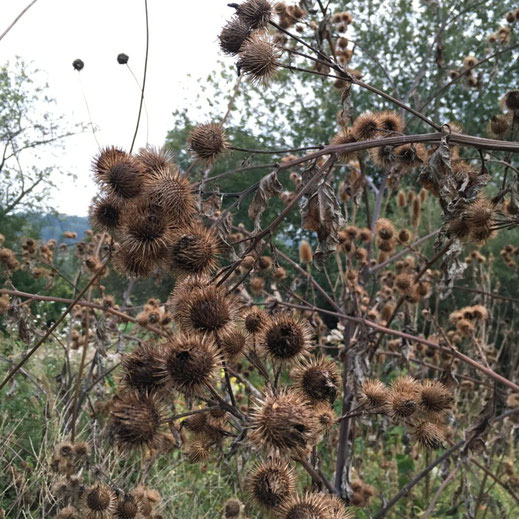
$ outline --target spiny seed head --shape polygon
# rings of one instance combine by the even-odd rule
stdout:
[[[197,394],[211,381],[214,374],[221,364],[217,349],[213,341],[201,335],[187,334],[177,334],[170,339],[166,345],[164,365],[164,371],[168,378],[170,385],[175,389],[185,394]]]
[[[392,222],[386,218],[379,218],[376,222],[375,227],[375,231],[378,237],[384,240],[390,240],[395,234],[395,228]]]
[[[110,488],[104,485],[98,484],[86,489],[83,498],[83,505],[85,509],[87,519],[108,519],[114,511],[116,500],[114,493]]]
[[[292,494],[282,505],[280,508],[279,515],[280,519],[330,519],[331,516],[330,503],[326,495],[319,493],[307,493],[301,496],[301,495]]]
[[[250,440],[256,445],[266,452],[271,452],[281,455],[304,455],[315,443],[317,439],[318,425],[317,420],[311,408],[298,392],[284,388],[276,395],[271,392],[267,393],[264,400],[257,405],[252,414],[252,418]]]
[[[96,181],[102,185],[110,193],[122,199],[129,199],[134,198],[140,194],[142,189],[144,174],[142,166],[139,161],[122,150],[114,147],[110,147],[102,150],[94,159],[93,168]]]
[[[125,247],[121,247],[114,255],[114,268],[123,275],[132,278],[142,278],[150,276],[156,269],[157,263],[148,257],[140,255],[136,255]]]
[[[247,486],[250,494],[255,503],[264,510],[272,510],[280,506],[295,490],[295,477],[293,471],[287,463],[278,458],[276,458],[263,462],[255,467],[249,474],[247,478]]]
[[[370,407],[378,407],[383,405],[387,403],[389,394],[389,390],[384,383],[377,379],[371,379],[364,382],[361,389],[361,396],[360,394],[361,403],[368,405]]]
[[[326,496],[330,510],[330,519],[352,519],[355,517],[355,513],[351,510],[347,509],[344,503],[338,496],[332,495]]]
[[[226,359],[229,361],[233,361],[244,350],[246,343],[246,337],[237,326],[232,326],[222,332],[223,333],[218,334],[217,342]]]
[[[187,458],[189,463],[196,464],[203,463],[207,461],[210,457],[211,453],[209,446],[200,440],[193,440],[188,444],[187,449]]]
[[[155,205],[161,209],[163,213],[168,219],[168,223],[175,227],[182,227],[191,223],[196,213],[196,202],[192,192],[192,187],[188,179],[177,171],[171,168],[163,168],[155,171],[147,177],[144,189],[144,196],[148,203]]]
[[[382,146],[369,150],[370,157],[374,164],[380,167],[385,168],[389,168],[395,161],[395,155],[393,151],[393,147],[389,146]]]
[[[224,504],[224,518],[230,518],[239,517],[240,513],[243,506],[240,500],[235,498],[231,498]]]
[[[378,123],[382,131],[381,135],[389,135],[396,133],[402,133],[404,130],[405,124],[401,116],[394,111],[383,111],[377,114]]]
[[[215,332],[221,331],[234,320],[236,313],[236,307],[235,302],[232,296],[228,296],[225,288],[221,286],[210,285],[199,289],[194,289],[189,293],[184,295],[184,301],[177,305],[178,311],[176,315],[177,323],[182,330],[200,333]]]
[[[268,324],[270,319],[267,313],[257,307],[253,307],[245,311],[243,316],[243,320],[244,326],[246,330],[249,334],[257,334]]]
[[[141,162],[144,168],[146,176],[150,175],[159,174],[165,170],[166,171],[173,172],[179,170],[175,163],[173,153],[165,147],[160,148],[151,146],[147,146],[140,149],[137,155],[137,159]]]
[[[353,124],[352,129],[352,134],[356,141],[361,141],[370,140],[380,136],[380,128],[381,130],[378,115],[370,112],[368,112],[357,117]]]
[[[515,111],[519,110],[519,89],[515,89],[508,92],[504,95],[500,102],[500,107],[504,110],[508,110]]]
[[[218,156],[224,152],[228,145],[223,127],[220,123],[209,123],[199,125],[192,130],[188,137],[188,142],[189,148],[195,157],[212,163]]]
[[[79,512],[75,507],[71,506],[68,506],[60,510],[56,517],[56,519],[80,519],[80,516],[81,517]]]
[[[312,408],[317,420],[318,426],[318,431],[323,434],[329,432],[332,428],[337,422],[337,417],[333,408],[332,405],[325,401],[321,401],[312,405]]]
[[[247,23],[238,17],[234,18],[224,26],[219,36],[220,47],[224,53],[233,56],[237,54],[245,40],[249,37],[251,30]]]
[[[414,285],[414,280],[412,275],[411,275],[404,272],[396,276],[394,283],[396,287],[402,294],[406,295],[410,293]]]
[[[289,312],[276,315],[273,320],[263,331],[260,339],[263,349],[267,353],[274,359],[280,361],[287,361],[294,360],[298,357],[304,355],[310,346],[311,332],[310,328],[307,322],[294,314]]]
[[[395,419],[406,418],[412,415],[416,411],[418,403],[420,388],[421,390],[420,384],[413,378],[409,376],[401,376],[395,379],[391,385],[388,402],[390,415]]]
[[[114,513],[114,517],[118,519],[139,519],[144,516],[141,515],[142,508],[142,504],[140,500],[130,494],[123,494],[118,499]]]
[[[326,401],[332,404],[335,400],[337,396],[339,383],[339,377],[337,368],[335,363],[322,357],[312,358],[303,360],[292,372],[292,377],[297,388],[301,390],[305,397],[312,402]]]
[[[252,82],[257,82],[265,84],[272,78],[278,67],[278,61],[281,56],[281,51],[266,35],[253,33],[243,44],[240,49],[237,65],[239,70],[249,77]]]
[[[169,297],[166,306],[167,310],[175,316],[184,310],[189,301],[189,297],[193,290],[203,288],[209,286],[210,278],[206,275],[192,275],[194,276],[189,276],[184,279],[178,279],[173,291]]]
[[[357,142],[353,135],[352,128],[345,128],[333,137],[329,144],[333,146],[337,145],[350,144]],[[343,151],[338,153],[338,158],[340,162],[347,163],[352,160],[356,158],[358,152],[353,152]]]
[[[412,426],[412,437],[423,447],[429,449],[438,449],[442,447],[445,440],[445,428],[438,424],[432,422],[422,421]]]
[[[422,383],[420,395],[420,403],[425,411],[436,413],[449,409],[452,404],[453,398],[450,392],[441,382],[432,380],[427,380]]]
[[[124,368],[123,380],[126,386],[140,392],[151,394],[162,390],[167,382],[166,376],[161,369],[164,359],[164,349],[162,345],[147,343],[142,343],[131,353],[123,357],[122,364]]]
[[[120,199],[113,195],[95,197],[89,209],[89,219],[92,225],[92,228],[97,232],[107,232],[112,233],[119,227],[121,212],[121,204]]]
[[[417,147],[412,144],[405,144],[394,148],[394,152],[396,161],[399,166],[401,171],[407,172],[414,168],[419,166],[422,164]]]
[[[502,138],[510,129],[510,121],[509,117],[505,114],[501,114],[492,116],[487,126],[487,132],[491,137]]]
[[[128,392],[114,398],[111,408],[111,429],[116,443],[125,450],[137,449],[145,447],[153,447],[159,441],[162,412],[159,401],[152,395],[134,392]]]
[[[154,204],[150,204],[147,200],[143,199],[137,203],[127,207],[122,216],[120,235],[121,240],[126,250],[132,255],[139,257],[146,258],[152,261],[162,259],[165,257],[172,238],[171,229],[167,218],[161,208]]]
[[[236,9],[237,15],[242,22],[252,29],[259,29],[266,28],[271,18],[272,14],[273,8],[269,0],[246,0],[239,5]]]
[[[172,271],[178,274],[200,274],[212,271],[216,267],[220,244],[219,240],[215,232],[198,223],[195,223],[186,228],[182,228],[175,231],[172,236],[172,243],[168,250],[168,254],[167,263]]]

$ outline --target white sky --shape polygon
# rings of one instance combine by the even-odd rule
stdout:
[[[81,74],[81,83],[86,94],[94,124],[98,127],[97,138],[101,146],[114,144],[129,149],[136,122],[140,92],[127,67],[117,64],[116,57],[122,51],[130,56],[129,64],[137,78],[142,82],[145,48],[145,27],[144,0],[38,0],[0,43],[0,65],[19,56],[42,71],[42,79],[49,83],[49,95],[57,100],[57,111],[65,114],[71,123],[79,122],[88,123],[87,113],[76,71],[72,67],[73,60],[80,57],[86,64]],[[150,46],[145,98],[149,116],[149,143],[162,146],[167,132],[173,127],[172,111],[182,107],[194,99],[198,83],[215,68],[217,60],[222,57],[218,49],[217,36],[221,28],[234,11],[226,5],[231,0],[148,0],[150,31]],[[59,192],[55,193],[53,205],[59,212],[86,216],[89,203],[96,190],[90,178],[89,165],[98,148],[91,131],[66,140],[66,147],[56,156],[49,156],[49,164],[77,174],[77,181],[61,181]],[[0,0],[0,32],[1,34],[30,0]],[[144,110],[135,148],[146,144],[146,119]]]

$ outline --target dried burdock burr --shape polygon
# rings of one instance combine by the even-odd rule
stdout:
[[[388,240],[392,239],[395,235],[395,228],[392,222],[386,218],[379,218],[375,225],[375,231],[378,237],[383,240]]]
[[[413,378],[409,376],[401,376],[395,379],[391,385],[388,402],[388,411],[391,417],[395,420],[409,417],[414,414],[418,407],[419,393],[421,388],[419,383]]]
[[[268,0],[247,0],[239,4],[228,4],[231,6],[236,8],[236,13],[240,20],[244,22],[249,27],[252,29],[261,29],[267,27],[273,12],[273,8],[271,2]]]
[[[127,54],[123,53],[119,53],[117,57],[117,60],[118,64],[125,65],[127,64],[129,60],[129,56]]]
[[[233,498],[229,498],[224,505],[224,519],[239,517],[241,512],[244,507],[240,500]]]
[[[159,180],[155,177],[159,176],[166,171],[173,173],[178,171],[178,167],[175,163],[173,153],[168,148],[164,147],[160,148],[151,146],[140,148],[136,157],[140,161],[144,168],[146,177],[150,176],[151,174],[152,180]]]
[[[301,495],[292,494],[281,506],[278,515],[279,519],[293,519],[300,518],[323,519],[330,519],[331,516],[330,503],[327,496],[323,493],[307,493],[301,496]]]
[[[121,494],[118,499],[116,504],[115,509],[113,516],[117,519],[139,519],[143,517],[142,512],[143,508],[142,503],[138,498],[130,494]]]
[[[118,227],[120,223],[121,211],[122,206],[121,201],[119,198],[113,195],[107,195],[103,196],[99,196],[94,199],[89,209],[89,219],[95,232],[104,232],[113,233]]]
[[[201,274],[210,272],[217,266],[217,260],[220,248],[220,242],[215,232],[198,223],[193,223],[189,227],[179,229],[174,231],[166,260],[166,264],[173,273],[180,274]]]
[[[265,84],[272,78],[278,67],[278,61],[281,56],[281,50],[265,35],[253,33],[242,45],[239,54],[237,65],[238,69],[246,75],[251,81]]]
[[[445,428],[441,424],[425,421],[421,421],[412,425],[411,430],[413,439],[421,446],[428,449],[438,449],[442,447],[445,440]]]
[[[502,110],[506,110],[517,111],[519,110],[519,89],[515,89],[508,92],[504,95],[500,101],[499,105]]]
[[[268,325],[270,321],[268,314],[264,311],[254,306],[244,312],[243,317],[243,323],[246,331],[250,334],[256,334],[262,331],[262,329]]]
[[[115,509],[116,502],[116,498],[114,493],[107,485],[97,484],[86,489],[82,497],[82,502],[86,519],[110,519]]]
[[[146,447],[151,448],[157,445],[160,437],[160,433],[162,417],[162,411],[160,402],[154,395],[150,395],[134,392],[126,392],[115,397],[110,411],[111,421],[111,430],[116,444],[124,450],[140,449]]]
[[[134,198],[141,193],[143,184],[143,169],[141,163],[134,157],[129,155],[122,150],[114,147],[104,148],[94,159],[93,166],[95,180],[110,193],[124,199]]]
[[[357,141],[353,135],[352,128],[346,128],[334,136],[330,142],[330,145],[334,146],[336,145],[351,144]],[[338,153],[338,158],[340,162],[346,163],[356,158],[357,156],[357,152],[342,151]]]
[[[216,371],[220,367],[221,362],[216,345],[209,337],[195,334],[176,334],[167,343],[164,359],[164,372],[171,387],[185,394],[193,394],[200,393],[206,385],[210,383]]]
[[[381,130],[382,130],[381,135],[384,136],[390,136],[395,133],[403,133],[405,126],[405,124],[401,116],[394,111],[383,111],[377,114],[378,124]]]
[[[388,403],[389,391],[385,384],[379,380],[375,379],[371,379],[364,382],[360,391],[360,403],[369,407],[379,407]]]
[[[308,359],[306,358],[302,361],[292,370],[291,375],[295,385],[310,402],[326,401],[332,404],[335,400],[337,396],[340,381],[338,371],[335,363],[323,357],[313,357]]]
[[[224,26],[219,36],[220,47],[224,53],[233,56],[237,54],[245,40],[249,37],[251,30],[248,24],[238,17],[235,17]]]
[[[305,320],[293,313],[286,312],[276,315],[271,322],[263,330],[260,338],[260,344],[263,350],[274,360],[282,362],[295,360],[303,355],[309,350],[311,341],[311,330],[306,320]]]
[[[295,478],[294,473],[290,466],[284,461],[278,458],[274,457],[255,466],[247,476],[247,486],[249,493],[256,505],[267,511],[272,511],[277,508],[292,495],[295,490]]]
[[[432,380],[426,380],[422,382],[420,394],[420,404],[426,412],[438,413],[450,409],[453,399],[451,392],[441,382]]]
[[[227,290],[223,287],[219,287],[212,285],[201,288],[195,288],[190,292],[178,295],[183,300],[177,299],[177,310],[176,319],[177,323],[182,330],[199,333],[212,333],[221,331],[233,321],[236,316],[236,303],[232,296],[227,295]]]
[[[156,261],[152,260],[148,257],[140,255],[136,255],[127,248],[126,247],[122,247],[115,252],[113,262],[115,270],[125,276],[132,278],[142,278],[150,276],[156,271],[157,265]]]
[[[252,413],[251,431],[249,438],[253,443],[267,453],[271,453],[282,456],[305,456],[317,440],[318,424],[311,407],[298,392],[284,388],[276,394],[268,392],[263,400],[257,404]]]
[[[501,115],[496,115],[491,118],[487,126],[487,130],[488,134],[492,137],[498,138],[502,138],[511,128],[510,123],[510,119],[507,114],[499,114]]]
[[[218,123],[209,123],[196,126],[190,133],[188,137],[188,143],[189,149],[196,158],[204,160],[208,162],[212,162],[221,154],[225,151],[228,145],[223,127]]]
[[[355,140],[360,141],[370,140],[379,137],[381,134],[381,128],[378,115],[370,112],[358,116],[351,127],[352,133]]]
[[[203,463],[207,461],[210,457],[211,453],[210,447],[200,440],[192,440],[187,446],[187,459],[189,463],[196,464]]]
[[[122,364],[124,371],[122,378],[124,385],[133,390],[146,394],[157,393],[164,389],[167,382],[167,376],[163,371],[163,365],[165,352],[163,346],[149,342],[141,343],[133,352],[122,357]]]
[[[245,348],[246,342],[246,337],[242,331],[236,326],[232,326],[217,335],[217,344],[225,356],[225,359],[231,362],[239,356]]]

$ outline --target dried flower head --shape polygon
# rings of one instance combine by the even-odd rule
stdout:
[[[135,392],[126,392],[114,398],[114,401],[111,407],[111,428],[116,444],[123,448],[128,450],[155,446],[159,439],[162,414],[160,403],[154,396]]]
[[[335,400],[337,396],[339,383],[340,382],[337,368],[335,363],[323,357],[312,357],[309,359],[305,359],[293,370],[291,375],[297,388],[301,390],[305,397],[312,402],[326,401],[332,404]]]
[[[161,369],[164,359],[164,350],[163,346],[147,342],[141,344],[131,353],[123,357],[122,364],[124,368],[123,380],[125,385],[142,393],[150,394],[161,391],[164,387],[167,381],[166,376]]]
[[[250,494],[255,503],[264,510],[273,510],[279,507],[295,490],[295,477],[293,471],[288,464],[278,458],[274,458],[258,465],[248,474],[247,481],[247,486]]]
[[[392,222],[386,218],[379,218],[376,222],[375,227],[375,231],[378,237],[384,240],[389,240],[395,236],[395,228]]]
[[[247,0],[236,6],[236,11],[237,15],[246,25],[252,29],[261,29],[267,27],[272,15],[273,8],[269,0]]]
[[[265,35],[253,33],[243,44],[241,47],[237,64],[239,70],[247,75],[253,82],[268,83],[278,68],[278,61],[281,56],[281,50]]]
[[[165,171],[174,172],[178,170],[178,168],[174,161],[174,156],[171,150],[164,147],[160,148],[151,146],[147,146],[140,149],[137,155],[137,159],[141,162],[147,175],[158,175]]]
[[[67,506],[67,507],[61,509],[58,513],[56,517],[56,519],[80,519],[81,517],[80,513],[79,512],[76,507],[71,506]]]
[[[94,230],[98,232],[106,232],[113,233],[118,227],[120,222],[121,210],[121,203],[118,197],[111,195],[95,197],[89,209],[89,218]]]
[[[333,137],[329,144],[332,146],[350,144],[357,142],[353,135],[352,128],[345,128]],[[346,163],[356,158],[357,156],[357,152],[340,151],[337,156],[340,162]]]
[[[177,334],[168,341],[164,358],[164,371],[172,387],[180,392],[188,394],[199,393],[211,380],[216,371],[220,366],[220,360],[217,349],[213,341],[201,335],[187,334]]]
[[[397,419],[406,418],[414,414],[418,406],[419,393],[421,388],[420,384],[413,378],[409,376],[401,376],[396,378],[391,385],[388,402],[388,410],[393,419]]]
[[[219,251],[219,240],[215,232],[198,223],[196,223],[186,228],[182,228],[174,232],[172,236],[172,244],[168,250],[167,264],[173,272],[181,274],[200,274],[209,272],[215,268]]]
[[[149,257],[133,254],[125,247],[121,247],[114,255],[114,268],[123,275],[131,278],[148,277],[156,270],[157,265],[156,261],[151,260]]]
[[[219,347],[228,361],[232,361],[236,359],[244,349],[246,344],[246,337],[237,326],[232,326],[220,333],[217,338],[217,343]]]
[[[228,518],[239,517],[240,514],[243,507],[241,501],[235,498],[229,498],[224,505],[224,518]]]
[[[219,122],[199,125],[192,130],[188,137],[188,141],[189,147],[195,157],[210,162],[214,161],[218,156],[224,152],[228,145],[223,127]]]
[[[211,451],[209,446],[200,440],[192,440],[187,446],[187,458],[189,463],[195,464],[204,463],[209,459],[211,455]]]
[[[268,324],[270,319],[267,313],[257,307],[252,307],[247,309],[243,315],[243,323],[246,331],[250,334],[257,334]]]
[[[253,411],[251,427],[252,431],[249,437],[252,442],[266,452],[273,452],[280,455],[303,455],[314,445],[317,438],[318,424],[311,407],[298,392],[284,388],[277,395],[271,392],[267,393],[264,400],[259,403]]]
[[[361,403],[370,407],[379,407],[386,404],[388,401],[389,391],[384,383],[377,379],[371,379],[364,382],[361,389],[360,399]]]
[[[428,412],[438,413],[446,410],[451,407],[453,399],[452,395],[445,385],[438,381],[432,380],[426,380],[422,382],[422,386],[420,394],[420,403],[423,409]]]
[[[110,488],[105,485],[98,484],[86,489],[82,498],[83,505],[86,519],[107,519],[111,517],[114,511],[116,502],[115,494]]]
[[[502,138],[510,129],[510,118],[505,114],[501,114],[492,116],[487,126],[487,132],[491,137]]]
[[[280,507],[279,516],[282,519],[330,519],[331,516],[330,503],[327,495],[320,493],[307,493],[301,496],[301,495],[292,494]]]
[[[236,306],[233,297],[228,295],[225,287],[221,286],[210,285],[202,288],[196,288],[182,296],[182,301],[178,301],[176,318],[177,323],[182,330],[202,333],[215,332],[222,330],[233,321],[236,314]]]
[[[119,496],[117,501],[114,513],[114,518],[119,519],[139,519],[144,516],[141,513],[143,508],[141,500],[130,494],[123,494]]]
[[[305,354],[310,347],[311,331],[307,322],[294,314],[289,312],[276,315],[271,323],[268,324],[263,331],[260,340],[261,344],[265,351],[274,359],[280,361],[289,361]]]
[[[93,169],[96,181],[108,190],[108,192],[123,199],[128,199],[136,197],[141,193],[143,182],[143,168],[139,161],[122,150],[114,147],[104,148],[94,159],[93,164]]]
[[[445,440],[445,428],[439,424],[425,421],[422,421],[412,425],[412,437],[423,447],[429,449],[438,449],[442,447]]]
[[[352,126],[352,134],[356,141],[361,141],[370,140],[380,136],[380,131],[381,129],[378,115],[370,112],[368,112],[357,117]]]
[[[382,131],[381,135],[391,135],[395,133],[402,133],[405,127],[405,123],[400,115],[394,111],[381,111],[377,116],[379,126]]]
[[[237,54],[245,40],[249,37],[251,30],[248,24],[238,17],[236,17],[226,24],[219,36],[220,47],[224,53],[233,56]]]
[[[500,106],[502,110],[506,110],[517,111],[519,110],[519,89],[515,89],[508,92],[504,95],[500,102]]]

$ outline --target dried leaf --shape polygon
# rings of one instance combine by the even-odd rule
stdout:
[[[248,216],[254,220],[254,228],[256,232],[262,227],[260,222],[261,216],[265,210],[271,197],[278,194],[282,191],[283,187],[277,178],[277,171],[276,171],[262,178],[248,210]]]

